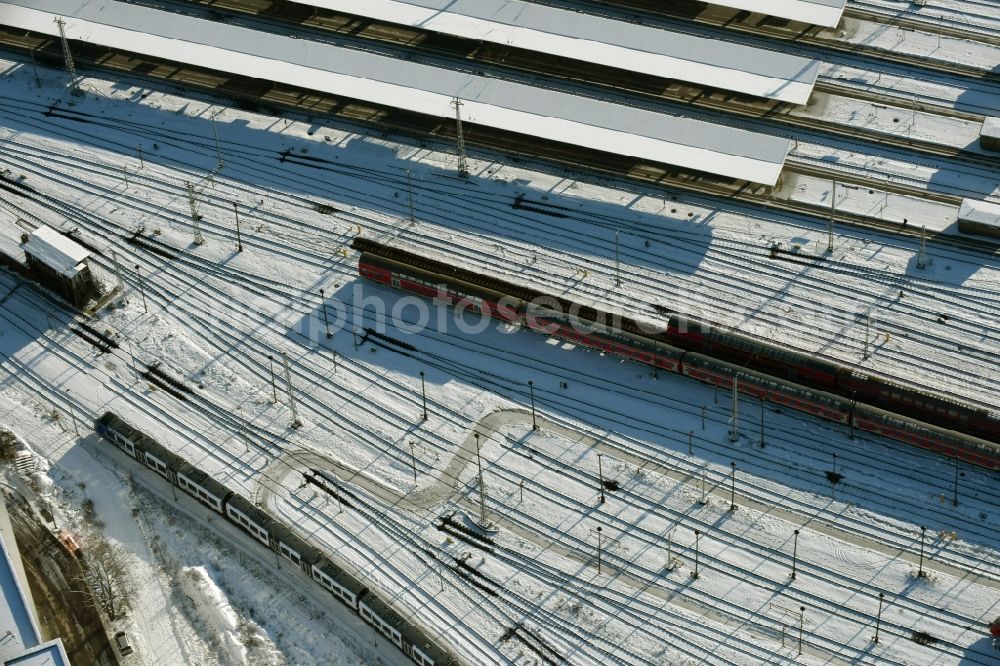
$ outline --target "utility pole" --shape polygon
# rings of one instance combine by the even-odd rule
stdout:
[[[468,178],[469,173],[461,114],[462,101],[457,97],[451,102],[455,108],[457,140],[458,160],[458,175],[463,179]]]
[[[797,543],[800,531],[797,528],[794,532],[793,550],[792,569],[791,576],[791,580],[795,580],[797,573]]]
[[[194,242],[199,245],[205,242],[200,228],[199,221],[202,217],[197,213],[197,208],[194,188],[191,182],[185,182],[189,201],[190,214],[193,224],[194,238]]]
[[[65,65],[70,77],[71,94],[79,94],[78,79],[73,58],[71,52],[69,44],[65,34],[65,22],[60,16],[53,20],[57,24],[64,56]]]
[[[148,307],[146,299],[144,290],[144,286],[141,271],[141,266],[136,263],[135,268],[137,274],[140,291],[142,298],[145,312],[148,313]]]
[[[599,470],[600,494],[600,502],[601,504],[605,503],[605,495],[604,490],[605,486],[604,481],[602,466],[602,452],[598,451],[597,454]]]
[[[706,413],[707,407],[702,405],[701,410],[701,418],[702,430],[706,430]]]
[[[427,405],[426,400],[425,375],[425,371],[420,371],[419,375],[421,380],[422,400],[423,409],[422,416],[422,420],[425,421],[428,419]]]
[[[736,464],[733,460],[731,463],[731,501],[730,512],[735,512],[736,508],[735,501],[735,480]]]
[[[916,265],[918,269],[924,269],[926,266],[926,227],[921,225],[920,244],[920,248]]]
[[[528,382],[532,417],[532,426],[533,430],[539,430],[536,419],[534,399],[533,392],[533,381],[529,380]]]
[[[79,437],[80,436],[79,427],[75,412],[72,405],[72,402],[68,402],[69,411],[73,422],[75,434]],[[70,389],[66,388],[67,395],[70,396]]]
[[[298,417],[289,365],[287,354],[282,352],[284,371],[289,399],[289,403],[293,418],[292,427],[296,429],[302,426],[302,424]]]
[[[415,217],[414,202],[412,180],[412,173],[411,169],[406,170],[407,175],[408,199],[409,205],[409,216],[411,224],[416,222]]]
[[[328,319],[328,315],[324,289],[320,289],[321,298],[321,302],[325,324],[326,330],[326,337],[328,338],[332,337],[332,333],[331,333]]]
[[[620,253],[619,232],[616,228],[615,233],[615,281],[616,287],[621,287]]]
[[[766,445],[765,440],[765,400],[763,394],[760,399],[760,440],[759,444],[760,448],[765,448]]]
[[[739,438],[739,426],[738,403],[738,377],[734,375],[733,379],[732,396],[732,407],[731,428],[729,434],[729,440],[732,442],[736,442]]]
[[[884,593],[880,592],[879,595],[879,603],[876,622],[876,627],[873,642],[877,644],[879,642],[880,620],[883,606],[884,598]]]
[[[690,430],[688,434],[689,454],[689,456],[693,456],[693,435],[694,431]]]
[[[837,183],[836,179],[833,179],[832,184],[831,207],[828,228],[828,240],[827,253],[833,253],[834,247],[834,229],[836,206],[836,195]]]
[[[270,365],[270,377],[272,389],[273,400],[273,404],[277,404],[276,386],[274,368],[274,359],[273,355],[269,354],[268,357]]]
[[[924,550],[924,546],[926,527],[921,525],[920,530],[921,530],[920,543],[920,550],[918,572],[917,576],[921,578],[926,577],[926,573],[923,569]]]
[[[217,169],[222,169],[224,165],[224,161],[221,155],[220,145],[218,137],[216,120],[214,115],[212,118],[212,126],[215,145],[216,152],[217,156]]]
[[[415,452],[415,441],[411,439],[409,443],[411,451],[411,462],[415,487],[417,484],[417,474]]]
[[[596,528],[598,540],[598,548],[597,552],[598,558],[598,573],[601,574],[602,572],[602,528],[600,525]]]
[[[114,271],[117,281],[119,290],[123,293],[124,291],[124,285],[121,272],[120,266],[116,252],[112,249],[111,254]]]
[[[140,143],[137,147],[138,156],[140,161],[140,168],[144,170],[144,163],[142,150],[142,146]]]
[[[954,467],[953,502],[953,506],[958,506],[959,473],[959,460],[956,456],[954,459],[953,457]]]
[[[803,639],[804,615],[805,607],[800,605],[800,622],[799,629],[798,652],[801,656],[802,653]]]
[[[672,549],[672,530],[666,533],[667,547],[667,555],[665,567],[665,570],[669,572],[675,568],[673,564]]]
[[[692,578],[698,579],[699,575],[699,545],[700,533],[699,529],[694,531],[695,537],[695,549],[694,568],[692,574]]]
[[[480,514],[480,526],[485,527],[488,525],[487,521],[485,499],[485,493],[481,461],[480,446],[480,435],[477,431],[475,434],[477,460],[479,492]]]
[[[37,64],[35,56],[35,48],[33,45],[29,50],[30,55],[32,63],[33,72],[34,78],[36,84],[36,88],[41,88],[41,81],[38,72],[37,68]]]
[[[863,358],[867,360],[870,356],[869,348],[870,344],[871,314],[870,309],[866,315],[864,337],[864,349]]]
[[[707,504],[706,491],[707,473],[707,469],[703,465],[702,469],[701,480],[701,498],[699,503],[703,505]]]
[[[238,252],[242,252],[243,250],[241,238],[240,225],[238,210],[238,205],[236,201],[232,202],[235,215],[236,225],[236,231],[238,244],[237,248]]]

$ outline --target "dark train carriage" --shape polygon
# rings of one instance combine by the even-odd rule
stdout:
[[[855,400],[951,430],[955,430],[993,441],[1000,441],[1000,421],[991,418],[987,410],[972,407],[951,399],[897,384],[882,378],[870,375],[862,371],[844,371],[839,378],[839,386],[843,392],[852,396]]]
[[[518,313],[520,301],[502,293],[470,283],[457,280],[443,281],[436,275],[382,256],[364,254],[359,261],[359,273],[368,279],[455,306],[459,305],[480,313],[510,322],[517,322],[520,318]]]
[[[739,378],[738,388],[740,392],[751,395],[804,412],[810,413],[825,419],[845,424],[849,422],[852,406],[852,401],[837,395],[798,385],[763,374],[751,371],[737,365],[723,362],[703,355],[688,353],[684,358],[682,373],[689,377],[724,388],[731,389],[734,377]]]
[[[325,588],[349,607],[358,610],[358,599],[367,593],[368,588],[357,581],[354,577],[349,575],[324,556],[315,562],[311,567],[312,579]]]
[[[991,442],[975,438],[965,434],[924,423],[915,422],[888,411],[859,403],[855,405],[854,424],[857,429],[877,434],[943,455],[960,459],[973,464],[995,470],[1000,470],[1000,447]]]
[[[152,438],[110,412],[105,414],[95,422],[95,430],[103,437],[110,440],[131,456],[165,478],[171,483],[176,483],[175,476],[175,471],[184,464],[183,459],[167,449]]]
[[[683,341],[680,346],[728,362],[738,364],[757,371],[823,390],[835,390],[839,365],[816,357],[772,345],[689,318],[673,315],[668,334]]]
[[[228,488],[211,477],[203,471],[198,469],[186,462],[182,462],[176,470],[176,485],[197,499],[222,514],[226,503],[233,494]]]
[[[363,620],[374,627],[400,649],[405,651],[403,638],[404,622],[396,612],[387,604],[382,601],[370,590],[368,593],[359,597],[357,609]]]
[[[258,541],[271,549],[270,531],[274,522],[267,514],[241,495],[233,494],[225,505],[226,516],[249,533]]]
[[[280,521],[275,521],[271,523],[270,532],[272,543],[272,549],[276,550],[280,556],[305,572],[309,573],[313,564],[323,559],[322,551],[308,544],[301,539],[288,527]]]

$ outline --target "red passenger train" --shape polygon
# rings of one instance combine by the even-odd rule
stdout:
[[[669,314],[668,325],[654,330],[627,317],[612,315],[570,301],[359,237],[352,244],[361,254],[358,271],[362,277],[528,328],[724,388],[731,388],[735,377],[745,393],[863,431],[874,433],[991,469],[1000,469],[1000,421],[988,412],[857,372],[853,369],[711,327],[678,314]]]

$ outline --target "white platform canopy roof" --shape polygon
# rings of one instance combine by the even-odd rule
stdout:
[[[65,17],[67,38],[113,47],[161,59],[292,85],[333,95],[442,118],[454,115],[452,100],[463,99],[462,116],[464,121],[492,128],[762,184],[776,184],[791,144],[788,140],[683,117],[678,117],[510,82],[448,70],[332,45],[261,32],[111,0],[9,0],[0,3],[0,24],[52,35],[57,34],[54,15]]]
[[[293,0],[299,3],[395,24],[475,40],[496,43],[567,58],[797,104],[807,103],[818,74],[820,61],[747,46],[628,23],[519,0],[315,0]]]
[[[838,25],[846,5],[846,0],[707,0],[709,4],[739,9],[826,27],[834,27]]]

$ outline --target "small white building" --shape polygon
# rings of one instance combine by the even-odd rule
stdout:
[[[971,199],[963,199],[958,215],[958,227],[961,232],[1000,237],[1000,205],[994,203]]]
[[[980,136],[980,144],[983,149],[1000,151],[1000,117],[986,117],[983,123]]]
[[[47,226],[42,226],[32,233],[22,237],[22,247],[31,275],[42,284],[64,297],[67,301],[80,308],[97,293],[96,287],[87,263],[91,252],[79,244]]]

